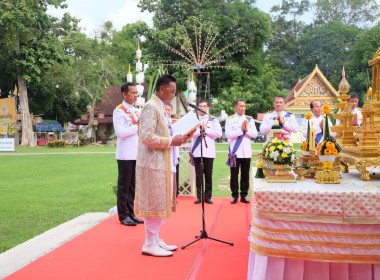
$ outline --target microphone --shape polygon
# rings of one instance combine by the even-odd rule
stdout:
[[[207,115],[208,115],[208,113],[200,108],[196,105],[185,100],[184,103],[186,106],[192,107],[192,108],[201,112]]]

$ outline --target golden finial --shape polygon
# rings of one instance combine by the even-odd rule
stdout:
[[[128,74],[131,74],[130,62],[129,64],[129,70]]]
[[[138,49],[136,50],[140,50],[139,40],[138,42]]]

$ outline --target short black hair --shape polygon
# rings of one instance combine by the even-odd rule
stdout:
[[[170,106],[173,110],[173,107],[171,103],[165,102],[164,105],[166,106]]]
[[[321,101],[315,100],[313,101],[311,101],[310,104],[310,109],[313,109],[313,102],[319,102]],[[322,104],[323,103],[321,103],[321,104]]]
[[[246,102],[242,99],[237,99],[239,100],[235,100],[234,103],[234,107],[240,102],[244,102],[244,103]]]
[[[176,83],[176,79],[172,76],[167,74],[163,74],[165,75],[160,76],[157,81],[156,86],[156,92],[159,92],[161,86],[163,85],[167,85],[171,83],[172,82]]]
[[[136,84],[129,82],[126,83],[121,86],[121,93],[126,92],[124,93],[128,93],[129,87],[132,86],[136,86]]]
[[[208,108],[210,106],[209,102],[203,99],[199,99],[201,100],[197,101],[197,105],[199,106],[199,104],[203,103],[207,103]]]
[[[359,99],[360,101],[359,95],[355,92],[351,92],[350,94],[349,92],[350,98],[350,99],[355,98]]]

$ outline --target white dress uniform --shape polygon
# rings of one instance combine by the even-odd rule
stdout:
[[[225,128],[225,132],[226,138],[230,140],[231,153],[233,148],[238,137],[243,134],[241,127],[244,120],[248,117],[251,119],[250,124],[246,133],[236,153],[237,158],[251,158],[252,154],[251,143],[250,138],[256,138],[258,133],[253,118],[245,115],[239,116],[236,112],[235,115],[229,117],[226,121]]]
[[[206,149],[205,143],[202,138],[202,141],[203,157],[211,158],[215,158],[216,154],[215,149],[215,138],[221,137],[223,132],[220,124],[217,119],[213,118],[212,117],[213,121],[209,120],[210,117],[207,115],[203,115],[205,116],[200,116],[200,120],[201,124],[205,124],[206,128],[205,135],[205,140],[207,144],[207,148]],[[194,157],[196,157],[196,158],[201,156],[201,148],[199,144],[195,149],[193,153]],[[194,144],[196,140],[200,135],[200,129],[198,128],[194,133],[192,137],[193,138],[193,142]]]
[[[226,120],[225,131],[226,138],[230,140],[230,153],[232,153],[236,142],[239,136],[244,134],[241,128],[243,122],[248,118],[250,118],[248,130],[245,134],[239,147],[236,153],[236,167],[230,167],[231,176],[230,177],[230,185],[232,197],[231,203],[236,203],[239,195],[239,181],[238,183],[239,168],[241,169],[240,186],[240,191],[241,201],[245,203],[249,203],[249,200],[245,197],[248,195],[249,183],[249,175],[252,152],[250,138],[256,138],[258,133],[253,118],[245,115],[239,116],[236,112],[235,115],[231,116]]]
[[[287,117],[286,118],[287,112],[283,111],[280,113],[282,118],[283,116],[285,119],[282,129],[288,133],[293,132],[295,133],[299,131],[299,126],[293,113],[289,115],[291,116]],[[275,111],[268,113],[264,116],[261,126],[260,124],[260,132],[264,134],[268,135],[274,123],[277,118],[278,113]]]
[[[318,116],[320,117],[315,117],[313,114],[312,117],[310,120],[310,126],[313,125],[315,133],[315,137],[316,136],[323,131],[321,129],[320,126],[320,122],[324,119],[323,115]],[[307,137],[307,119],[305,119],[303,120],[302,129],[302,133],[304,138],[306,139]],[[329,118],[328,118],[330,134],[330,136],[335,137],[336,135],[336,133],[331,131],[330,127],[331,129],[332,124]],[[323,137],[321,137],[320,141],[317,143],[316,144],[323,142]]]
[[[132,120],[121,108],[115,108],[113,114],[113,123],[115,132],[117,137],[116,160],[136,160],[137,155],[138,135],[138,125],[134,125]],[[138,109],[124,101],[122,103],[132,114],[136,121],[138,121]]]
[[[117,202],[117,206],[119,219],[122,224],[131,226],[136,224],[135,221],[137,219],[134,212],[135,186],[135,174],[137,153],[138,141],[138,125],[133,123],[132,115],[136,123],[138,120],[138,109],[124,101],[120,105],[115,108],[113,112],[113,122],[114,128],[117,138],[117,142],[116,157],[118,165],[118,179]],[[126,111],[122,110],[123,105]]]
[[[205,202],[208,203],[212,203],[211,199],[212,195],[212,184],[213,162],[216,155],[215,148],[215,138],[222,136],[222,129],[218,120],[213,117],[207,116],[209,115],[199,116],[201,124],[205,124],[206,127],[205,132],[205,139],[202,139],[203,165],[203,174],[200,166],[201,160],[201,144],[197,145],[192,153],[194,157],[194,162],[196,174],[197,203],[199,203],[201,199],[203,177],[205,182],[204,194]],[[193,148],[196,141],[200,135],[200,127],[194,133],[192,137],[193,139]]]
[[[356,115],[355,114],[357,115],[358,125],[359,126],[361,126],[363,119],[362,113],[360,109],[357,106],[356,108],[352,110],[350,109],[352,113],[352,114]],[[336,119],[336,123],[335,125],[341,124],[339,123],[342,122],[338,119]]]

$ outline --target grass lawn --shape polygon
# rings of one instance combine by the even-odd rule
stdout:
[[[0,156],[1,165],[0,174],[0,221],[0,252],[7,250],[47,230],[87,212],[106,212],[116,204],[116,198],[108,184],[109,182],[116,183],[117,173],[117,166],[114,154],[68,154],[66,155],[42,155]]]

